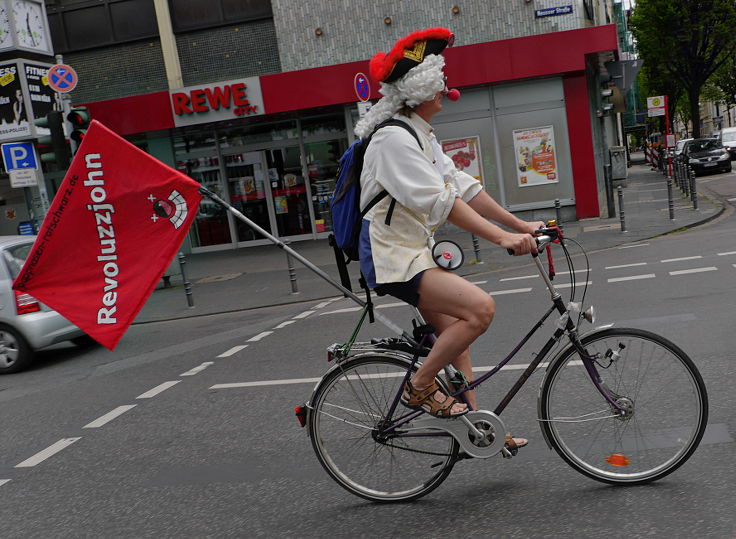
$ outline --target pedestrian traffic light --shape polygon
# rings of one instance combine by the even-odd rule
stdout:
[[[40,160],[45,163],[55,163],[59,169],[64,169],[68,168],[70,160],[70,156],[64,131],[63,124],[63,114],[59,111],[52,111],[45,117],[34,120],[37,128],[49,129],[49,135],[43,136],[38,138],[38,148]]]
[[[91,119],[89,111],[86,107],[74,107],[67,116],[67,120],[73,127],[70,138],[76,143],[80,145],[85,135]]]

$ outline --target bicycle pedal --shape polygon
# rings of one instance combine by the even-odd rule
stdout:
[[[509,450],[505,447],[501,449],[500,453],[504,459],[510,459],[514,457],[515,455]]]

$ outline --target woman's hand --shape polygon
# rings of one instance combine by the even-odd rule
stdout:
[[[518,231],[522,233],[531,234],[533,237],[535,234],[535,232],[541,228],[545,228],[545,223],[541,221],[536,221],[530,222],[522,221],[522,226],[519,227]]]
[[[525,233],[523,234],[505,233],[507,234],[501,239],[500,246],[506,249],[509,249],[513,251],[515,256],[518,256],[537,252],[536,242],[533,236]]]

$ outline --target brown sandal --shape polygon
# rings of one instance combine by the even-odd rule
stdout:
[[[419,390],[413,387],[411,381],[407,381],[401,399],[402,404],[410,408],[419,410],[420,409],[438,418],[455,418],[466,414],[469,410],[466,408],[463,412],[453,414],[451,411],[454,405],[461,402],[450,396],[446,396],[445,402],[439,402],[434,396],[437,391],[442,391],[435,381],[429,387]]]
[[[523,438],[515,438],[510,435],[510,433],[507,433],[505,439],[505,448],[514,456],[518,453],[518,449],[527,445],[529,441]]]

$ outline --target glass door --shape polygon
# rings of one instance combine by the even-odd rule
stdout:
[[[332,224],[329,203],[334,193],[339,158],[346,149],[346,139],[335,139],[318,142],[308,143],[304,145],[310,185],[315,224],[315,230],[317,234],[332,231]]]
[[[230,202],[234,207],[259,226],[272,234],[272,229],[268,210],[266,178],[263,165],[263,155],[260,151],[223,155]],[[235,228],[238,242],[243,242],[264,239],[246,224],[235,218]]]
[[[311,234],[312,230],[306,188],[302,171],[299,146],[265,150],[267,166],[267,176],[271,190],[278,236],[283,237]]]

